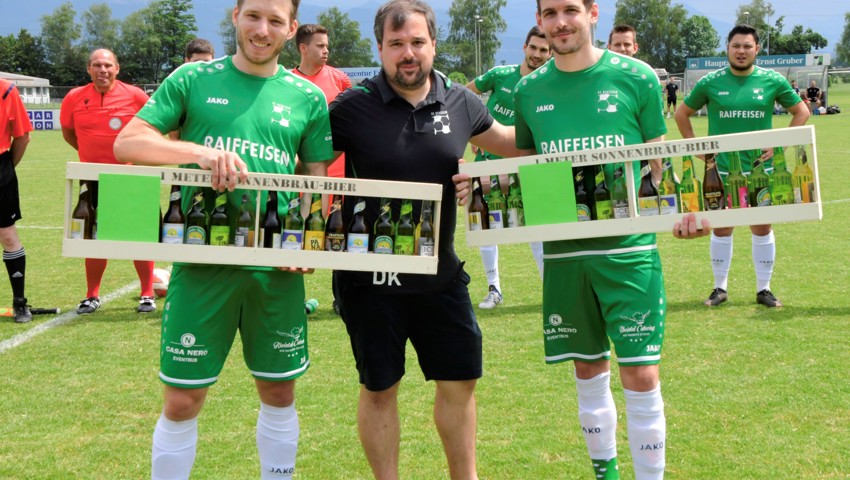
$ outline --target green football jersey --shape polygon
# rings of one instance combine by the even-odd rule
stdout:
[[[637,144],[663,136],[667,132],[660,102],[661,84],[649,64],[605,50],[598,62],[585,70],[574,72],[563,72],[558,70],[553,59],[520,81],[516,88],[514,103],[516,108],[516,144],[521,149],[535,149],[539,154],[556,153]],[[598,255],[604,253],[627,253],[655,246],[655,234],[559,241],[543,243],[547,259],[573,257],[577,255]],[[613,165],[608,163],[605,167],[607,178],[613,178]],[[636,181],[639,181],[639,163],[634,161]]]
[[[712,72],[700,79],[683,102],[695,111],[707,105],[709,127],[708,135],[717,135],[765,130],[772,129],[772,117],[775,101],[786,108],[793,106],[801,102],[799,95],[795,93],[787,79],[776,71],[755,66],[753,72],[747,76],[735,76],[728,67]],[[743,170],[748,173],[752,168],[752,157],[750,151],[743,151],[741,157]],[[722,153],[718,159],[718,166],[721,171],[728,172],[728,161]],[[765,166],[770,169],[770,163]]]
[[[333,158],[333,153],[327,104],[323,92],[311,82],[295,76],[281,67],[276,74],[268,78],[252,76],[240,71],[234,66],[230,56],[213,61],[185,64],[168,76],[138,115],[163,133],[179,129],[182,140],[237,153],[246,164],[250,172],[282,174],[294,174],[297,155],[304,162],[324,161]],[[238,212],[243,193],[249,193],[252,211],[255,197],[254,191],[236,189],[228,194],[229,213]],[[285,212],[292,192],[281,192],[279,203],[281,213]],[[184,209],[191,200],[190,195],[184,195]]]
[[[494,67],[474,80],[476,88],[481,92],[491,92],[487,102],[487,107],[494,119],[500,123],[509,126],[514,125],[515,119],[515,113],[513,100],[514,88],[522,77],[519,64]],[[480,149],[475,161],[483,160],[498,159],[502,157]]]

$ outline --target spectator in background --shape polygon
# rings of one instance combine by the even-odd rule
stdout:
[[[679,86],[674,82],[672,77],[669,77],[665,86],[667,97],[667,110],[666,117],[670,119],[671,113],[671,106],[674,113],[677,106],[677,93]]]
[[[189,63],[201,61],[211,61],[214,57],[214,47],[208,40],[200,38],[195,38],[187,43],[185,50],[184,63]]]
[[[119,164],[113,153],[113,144],[120,131],[147,102],[148,96],[140,89],[117,80],[120,68],[116,55],[108,49],[98,49],[91,53],[86,67],[93,83],[72,89],[61,103],[60,120],[64,140],[77,151],[81,162],[90,163]],[[99,291],[107,263],[107,259],[94,259],[86,258],[85,264],[87,287],[86,298],[81,301],[77,309],[77,314],[91,314],[101,306]],[[141,295],[137,313],[148,313],[156,310],[153,288],[153,276],[154,262],[137,260],[133,262],[141,283]],[[89,188],[94,209],[98,204],[98,185],[96,181],[89,181]]]
[[[625,24],[621,24],[615,26],[610,33],[607,48],[610,50],[620,54],[632,57],[638,52],[639,46],[636,40],[636,29],[630,25]]]
[[[32,316],[25,297],[25,278],[26,256],[25,250],[19,239],[15,223],[21,218],[16,167],[22,159],[30,139],[29,133],[33,129],[16,86],[4,79],[0,79],[0,152],[0,243],[3,248],[3,256],[12,289],[14,318],[15,323],[25,323],[31,321]]]
[[[814,111],[817,107],[818,102],[822,102],[822,92],[820,88],[818,88],[816,81],[812,80],[810,86],[806,91],[806,95],[809,101],[810,107]]]
[[[794,91],[799,95],[800,91],[799,87],[798,87],[796,79],[791,81],[791,86]]]

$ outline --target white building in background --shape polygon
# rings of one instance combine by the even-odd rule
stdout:
[[[42,78],[28,76],[4,72],[0,72],[0,78],[10,81],[16,85],[24,103],[30,105],[45,105],[50,103],[50,85],[49,80]]]

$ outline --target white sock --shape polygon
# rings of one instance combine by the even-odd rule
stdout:
[[[533,242],[529,244],[532,252],[532,254],[536,263],[541,280],[543,279],[543,272],[544,268],[543,257],[543,247],[542,242]]]
[[[257,424],[256,440],[260,459],[262,480],[281,479],[291,479],[294,473],[297,448],[300,429],[294,403],[287,407],[274,407],[261,403]]]
[[[495,286],[497,290],[501,291],[498,264],[498,246],[492,245],[494,246],[484,246],[480,247],[480,252],[488,284]]]
[[[762,236],[752,235],[752,256],[755,272],[757,284],[757,292],[770,288],[770,282],[772,275],[776,252],[775,238],[772,230],[768,235]]]
[[[710,254],[715,281],[715,288],[720,288],[727,291],[728,276],[730,268],[733,250],[733,236],[723,237],[717,237],[712,232],[710,243]]]
[[[616,409],[610,388],[610,371],[587,380],[576,379],[579,418],[590,458],[594,460],[609,460],[617,456],[616,449],[616,434],[617,418]]]
[[[663,479],[665,464],[666,434],[666,422],[664,414],[664,403],[661,395],[660,384],[654,389],[647,392],[637,392],[624,389],[629,443],[634,465],[636,480],[658,480]]]
[[[152,480],[175,480],[188,479],[195,459],[198,435],[197,430],[197,417],[189,420],[181,421],[174,421],[167,419],[163,413],[157,423],[153,434],[152,451],[152,461],[151,476]]]

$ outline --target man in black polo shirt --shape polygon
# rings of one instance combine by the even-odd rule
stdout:
[[[440,216],[439,263],[437,276],[381,273],[334,272],[341,313],[350,337],[361,383],[358,422],[361,443],[376,478],[397,478],[400,429],[397,406],[398,387],[404,373],[405,349],[408,338],[415,349],[425,378],[436,382],[434,416],[453,478],[476,479],[475,444],[476,417],[474,387],[482,372],[481,337],[467,289],[468,278],[453,248],[456,213],[452,178],[468,142],[504,157],[516,156],[513,129],[495,122],[482,102],[470,91],[433,70],[437,30],[433,10],[421,0],[392,0],[380,7],[375,18],[375,33],[383,66],[381,74],[339,95],[330,107],[334,150],[346,154],[346,177],[437,183],[444,186]],[[366,198],[366,224],[373,225],[378,213],[378,198]],[[352,217],[354,198],[347,197],[344,212],[346,225]],[[419,219],[420,202],[415,202],[413,217]],[[393,211],[398,212],[399,199],[395,199]]]

